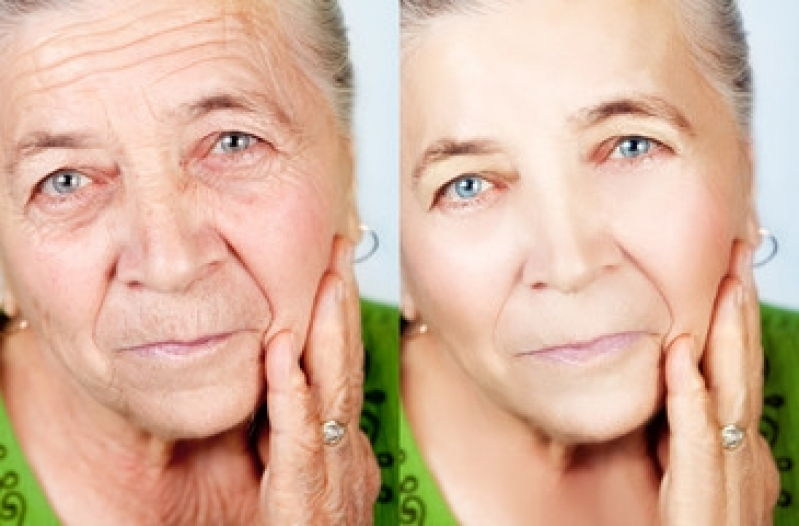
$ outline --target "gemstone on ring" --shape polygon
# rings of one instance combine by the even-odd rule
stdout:
[[[728,424],[721,428],[720,432],[722,447],[727,450],[735,450],[743,443],[745,436],[744,429],[734,424]]]
[[[328,446],[333,446],[341,442],[346,433],[346,426],[334,420],[329,420],[322,424],[323,443]]]

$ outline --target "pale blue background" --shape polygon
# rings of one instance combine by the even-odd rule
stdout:
[[[362,220],[380,236],[380,248],[371,258],[355,265],[362,296],[378,299],[396,304],[399,297],[398,228],[399,136],[399,55],[398,0],[340,0],[349,28],[352,55],[356,70],[355,132],[358,156],[359,204]],[[364,246],[370,240],[365,235]]]
[[[758,172],[758,200],[762,224],[778,236],[781,248],[777,258],[756,272],[762,298],[766,301],[799,309],[799,0],[740,0],[749,34],[756,85],[755,128]],[[398,0],[341,0],[349,26],[357,77],[356,130],[359,153],[360,207],[363,220],[380,234],[381,247],[377,254],[356,267],[364,296],[396,302],[399,294],[398,245],[398,34]]]
[[[742,0],[740,4],[749,34],[756,85],[755,130],[758,182],[758,204],[762,224],[779,238],[780,250],[776,258],[756,271],[762,299],[770,302],[799,309],[799,2],[795,0]]]

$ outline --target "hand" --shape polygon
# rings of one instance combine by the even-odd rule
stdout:
[[[352,249],[346,241],[339,239],[334,243],[331,268],[321,281],[306,347],[301,354],[291,333],[278,333],[267,343],[266,356],[267,407],[269,424],[258,441],[259,454],[266,468],[260,491],[261,524],[270,526],[309,525],[315,526],[368,525],[372,523],[372,509],[379,490],[379,471],[367,438],[358,428],[362,400],[363,364],[358,295],[351,262]],[[329,419],[346,424],[346,434],[337,445],[324,445],[321,424]]]
[[[751,264],[752,249],[738,242],[733,250],[733,268],[721,284],[706,346],[702,359],[703,378],[694,358],[698,353],[694,339],[686,335],[681,336],[667,349],[665,370],[667,393],[666,405],[670,434],[661,445],[659,456],[665,472],[660,491],[661,523],[670,526],[741,526],[772,525],[771,514],[779,493],[779,477],[768,446],[757,430],[762,408],[762,378],[763,356],[760,338],[760,317]],[[746,430],[744,441],[736,450],[726,450],[721,446],[720,429],[725,424],[735,424]]]

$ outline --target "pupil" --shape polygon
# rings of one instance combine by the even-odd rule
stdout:
[[[474,178],[466,178],[468,179],[463,179],[459,182],[457,187],[458,193],[461,197],[470,197],[475,195],[479,190],[479,181]]]
[[[628,155],[632,156],[639,155],[645,153],[648,149],[648,143],[643,139],[637,138],[632,139],[627,139],[624,149]]]
[[[225,137],[224,146],[229,150],[238,150],[243,148],[245,144],[245,137],[241,135],[229,135]]]
[[[55,186],[56,190],[62,193],[66,193],[73,189],[76,185],[76,178],[74,174],[67,173],[63,173],[58,175],[55,182]]]

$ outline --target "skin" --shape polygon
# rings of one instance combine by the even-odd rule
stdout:
[[[68,11],[42,11],[26,17],[5,42],[0,117],[2,177],[0,239],[7,306],[13,304],[33,329],[6,342],[2,387],[16,430],[54,506],[66,523],[91,524],[101,516],[104,524],[325,524],[329,521],[368,522],[378,479],[367,441],[358,430],[361,358],[356,285],[351,272],[350,242],[356,237],[357,217],[351,203],[352,170],[351,147],[324,98],[303,75],[275,23],[274,5],[255,12],[250,4],[130,2],[88,2]],[[333,418],[348,424],[349,436],[334,451],[321,445],[319,422]],[[271,421],[249,447],[245,423],[265,398]],[[54,407],[49,429],[36,422],[34,407]],[[82,480],[91,498],[76,498],[75,479]],[[339,489],[344,478],[361,481]]]
[[[427,333],[404,340],[403,395],[415,436],[452,510],[463,524],[553,524],[653,524],[659,514],[666,524],[726,524],[728,501],[734,508],[741,500],[712,498],[708,507],[722,514],[711,522],[698,521],[691,506],[679,505],[703,482],[713,489],[724,459],[719,452],[717,422],[744,422],[756,430],[759,402],[760,347],[757,338],[756,295],[745,260],[756,240],[757,223],[752,204],[750,146],[729,109],[696,68],[669,2],[643,3],[630,0],[594,0],[573,4],[553,1],[490,2],[483,10],[436,17],[406,41],[402,67],[402,232],[403,312],[406,318],[427,324]],[[678,442],[680,466],[703,465],[708,478],[695,477],[686,469],[667,486],[666,441],[659,461],[653,454],[644,429],[666,401],[684,409],[670,430],[701,427],[701,442],[688,432]],[[764,520],[776,488],[769,454],[753,430],[748,463],[765,482],[763,495],[754,496],[757,521]],[[706,385],[696,370],[698,361],[711,355],[712,333],[745,334],[722,352],[740,353],[730,360],[716,359],[707,376],[724,380]],[[738,393],[747,384],[746,401],[753,407],[739,418],[717,418],[718,391]],[[732,295],[724,277],[745,285],[749,317],[718,314]],[[596,342],[614,349],[588,359],[562,347]],[[685,444],[703,444],[701,454]]]

